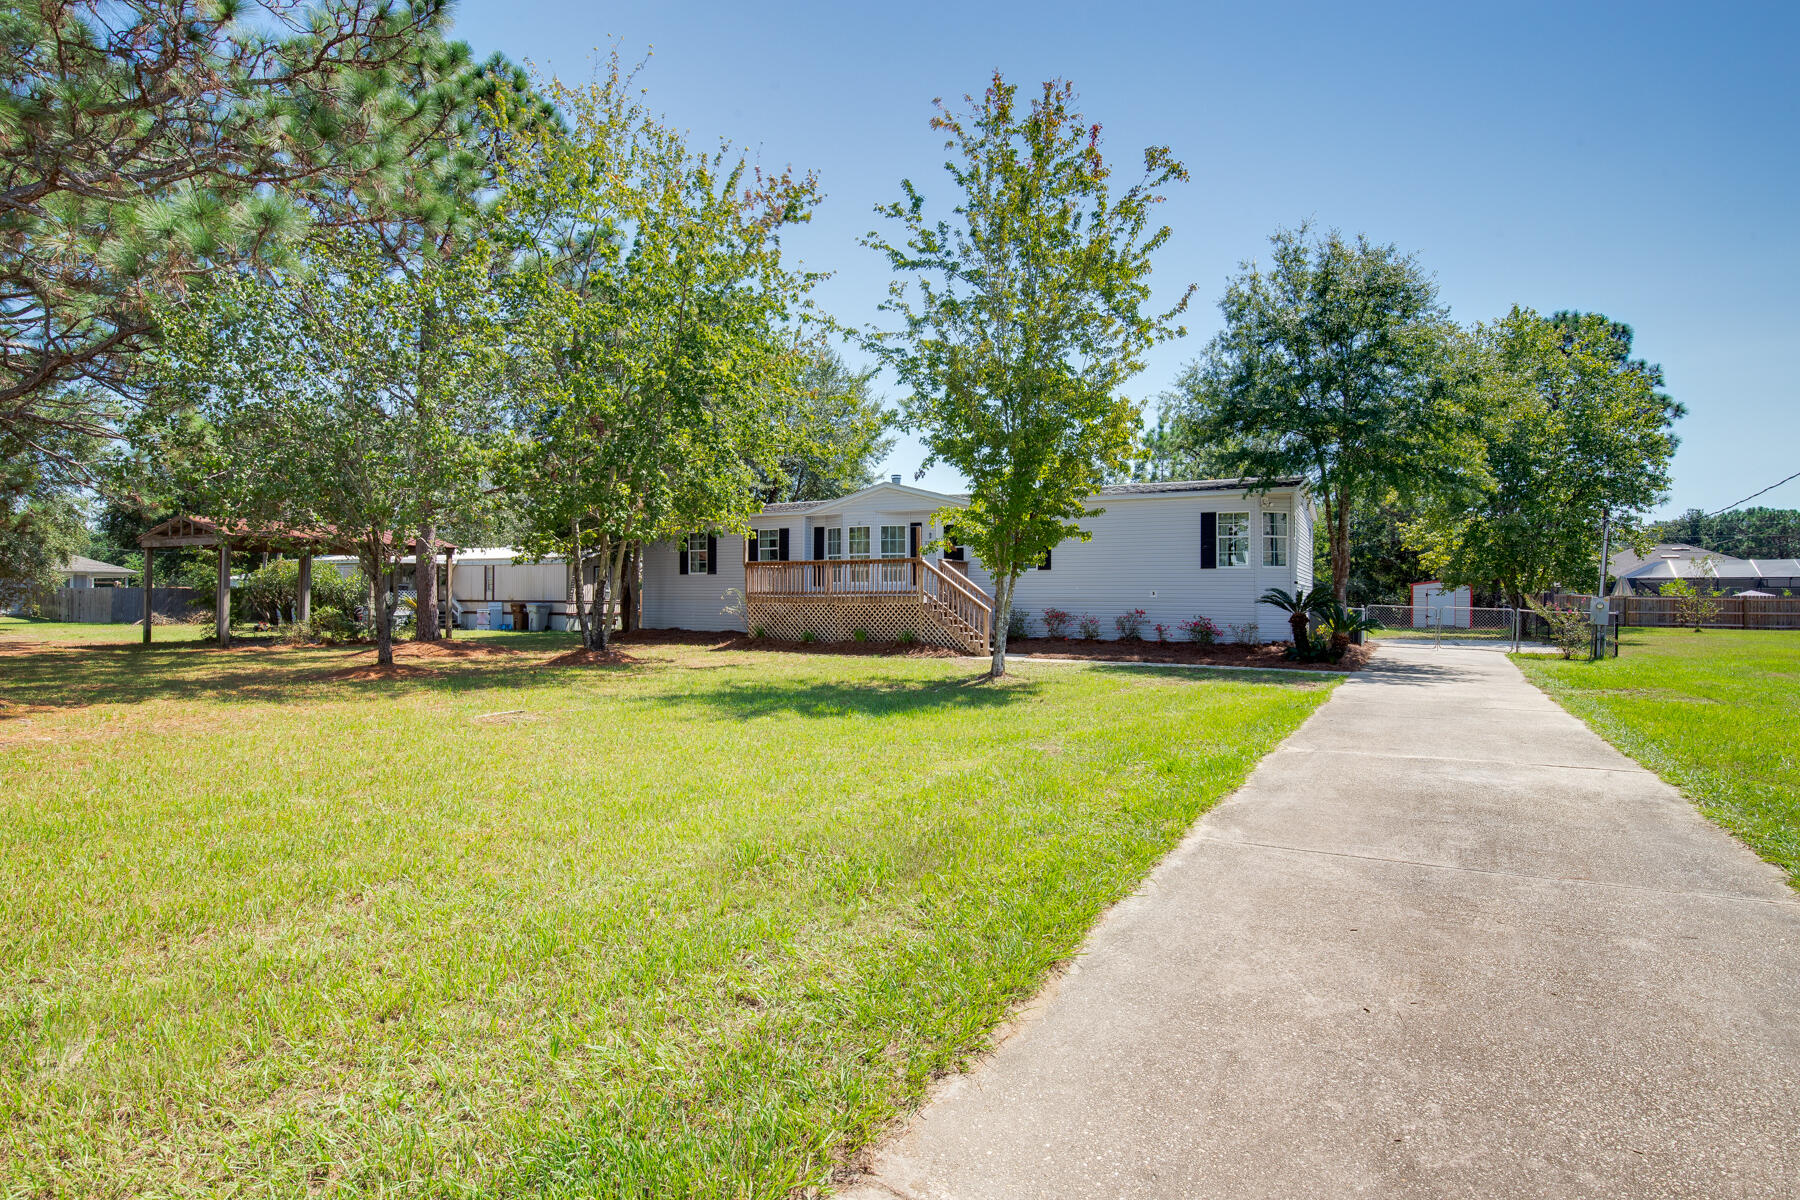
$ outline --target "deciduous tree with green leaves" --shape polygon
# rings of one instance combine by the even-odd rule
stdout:
[[[522,262],[508,299],[517,441],[510,478],[532,520],[527,553],[562,553],[578,570],[574,599],[586,647],[606,650],[619,608],[621,576],[634,550],[658,539],[745,528],[785,446],[783,417],[798,400],[798,377],[807,360],[796,331],[815,278],[782,263],[781,228],[806,219],[819,196],[812,178],[756,170],[735,150],[695,153],[678,133],[646,112],[615,57],[608,74],[588,88],[545,85],[569,127],[512,131],[495,221]],[[598,575],[593,611],[586,602],[588,568]]]
[[[1130,461],[1140,409],[1118,389],[1142,368],[1149,347],[1185,332],[1175,320],[1186,307],[1191,286],[1165,311],[1149,313],[1151,260],[1171,232],[1150,222],[1165,185],[1189,176],[1165,146],[1146,149],[1140,180],[1117,192],[1101,150],[1100,127],[1081,116],[1072,84],[1052,79],[1027,104],[997,72],[985,93],[959,112],[940,102],[931,127],[947,135],[947,171],[957,199],[948,218],[929,217],[923,192],[903,179],[903,199],[876,210],[902,231],[893,241],[871,232],[864,243],[882,253],[897,276],[884,310],[901,317],[901,328],[872,334],[868,342],[906,389],[900,406],[905,425],[923,437],[931,462],[949,463],[969,481],[968,505],[944,515],[994,579],[996,609],[991,670],[1003,676],[1007,633],[1016,580],[1056,543],[1091,536],[1079,526],[1093,493]]]
[[[499,320],[488,264],[476,253],[433,261],[404,274],[364,238],[315,244],[302,271],[282,272],[269,281],[244,277],[219,282],[196,303],[161,314],[166,335],[152,359],[165,382],[160,404],[148,409],[133,429],[133,441],[213,518],[260,528],[328,529],[353,544],[364,575],[372,584],[378,661],[392,664],[392,603],[408,533],[435,515],[477,508],[492,480],[491,461],[499,445],[489,398],[504,365]],[[443,314],[435,336],[420,337],[421,313]],[[422,393],[420,379],[436,381]]]
[[[1610,514],[1615,545],[1633,537],[1638,517],[1659,502],[1669,485],[1671,460],[1678,442],[1671,426],[1684,410],[1662,391],[1661,368],[1631,357],[1631,329],[1596,314],[1559,313],[1548,319],[1526,308],[1514,308],[1504,319],[1476,328],[1471,339],[1477,372],[1469,403],[1480,424],[1481,483],[1474,491],[1433,497],[1407,529],[1407,542],[1419,550],[1426,567],[1447,583],[1497,588],[1519,605],[1524,597],[1558,585],[1590,589],[1598,567],[1602,523]]]
[[[875,467],[893,446],[888,415],[873,385],[875,369],[851,369],[835,351],[820,349],[806,356],[789,410],[780,417],[786,431],[786,446],[779,459],[776,475],[768,481],[763,495],[767,502],[794,502],[832,499],[875,483]]]
[[[1477,455],[1454,381],[1453,328],[1432,280],[1411,256],[1360,237],[1347,239],[1335,231],[1315,239],[1304,225],[1272,235],[1269,267],[1246,262],[1219,304],[1226,324],[1166,406],[1178,420],[1173,426],[1237,475],[1257,479],[1303,476],[1319,500],[1328,543],[1334,599],[1347,603],[1352,515],[1361,506],[1396,496],[1407,500],[1429,489],[1463,486],[1467,468]]]

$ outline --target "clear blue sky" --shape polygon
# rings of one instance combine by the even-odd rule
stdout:
[[[1599,311],[1635,327],[1638,353],[1665,366],[1670,392],[1688,406],[1668,510],[1721,507],[1800,468],[1800,408],[1790,351],[1800,310],[1800,137],[1800,6],[1663,4],[1358,5],[699,3],[596,3],[573,0],[461,0],[455,31],[481,55],[497,51],[579,82],[616,40],[628,57],[655,50],[643,78],[652,106],[702,139],[732,138],[768,165],[816,170],[828,197],[812,224],[787,240],[808,266],[834,272],[820,298],[843,321],[872,322],[888,279],[879,257],[856,243],[907,175],[932,199],[943,198],[941,139],[927,129],[931,100],[980,90],[994,67],[1024,85],[1058,75],[1072,80],[1122,166],[1149,143],[1168,143],[1194,175],[1162,210],[1175,235],[1156,266],[1162,296],[1198,284],[1187,338],[1161,348],[1130,390],[1138,399],[1159,395],[1217,327],[1216,299],[1238,261],[1260,254],[1271,230],[1306,219],[1399,244],[1433,272],[1457,319],[1467,322],[1501,316],[1511,304]],[[884,469],[912,475],[924,454],[904,440]],[[1800,479],[1757,502],[1800,508]],[[924,482],[952,486],[957,477],[939,467]]]

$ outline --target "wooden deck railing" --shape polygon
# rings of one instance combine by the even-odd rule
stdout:
[[[857,597],[889,595],[933,602],[968,626],[986,645],[992,634],[992,605],[981,591],[953,570],[946,570],[933,560],[910,557],[746,563],[746,599]]]

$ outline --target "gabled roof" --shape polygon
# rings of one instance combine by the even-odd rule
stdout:
[[[1305,480],[1300,476],[1283,476],[1262,479],[1247,477],[1223,479],[1130,482],[1104,486],[1096,495],[1102,496],[1175,495],[1214,492],[1241,492],[1256,488],[1287,488],[1300,486]]]
[[[1304,481],[1299,475],[1264,479],[1248,478],[1138,482],[1105,485],[1095,494],[1095,498],[1172,496],[1222,492],[1231,493],[1242,492],[1258,487],[1291,488],[1300,486]],[[934,508],[966,503],[968,498],[965,493],[944,493],[889,481],[884,481],[831,500],[772,503],[764,506],[758,516],[785,516],[833,512],[869,495],[886,491],[926,502]]]
[[[118,566],[78,555],[72,555],[64,568],[65,572],[76,574],[103,574],[134,575],[138,573],[137,569]]]

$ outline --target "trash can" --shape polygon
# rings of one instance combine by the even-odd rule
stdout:
[[[498,630],[510,628],[507,623],[503,605],[499,602],[488,602],[488,621],[487,628],[491,630]]]
[[[548,604],[535,603],[528,606],[528,629],[532,632],[540,632],[548,629]]]

